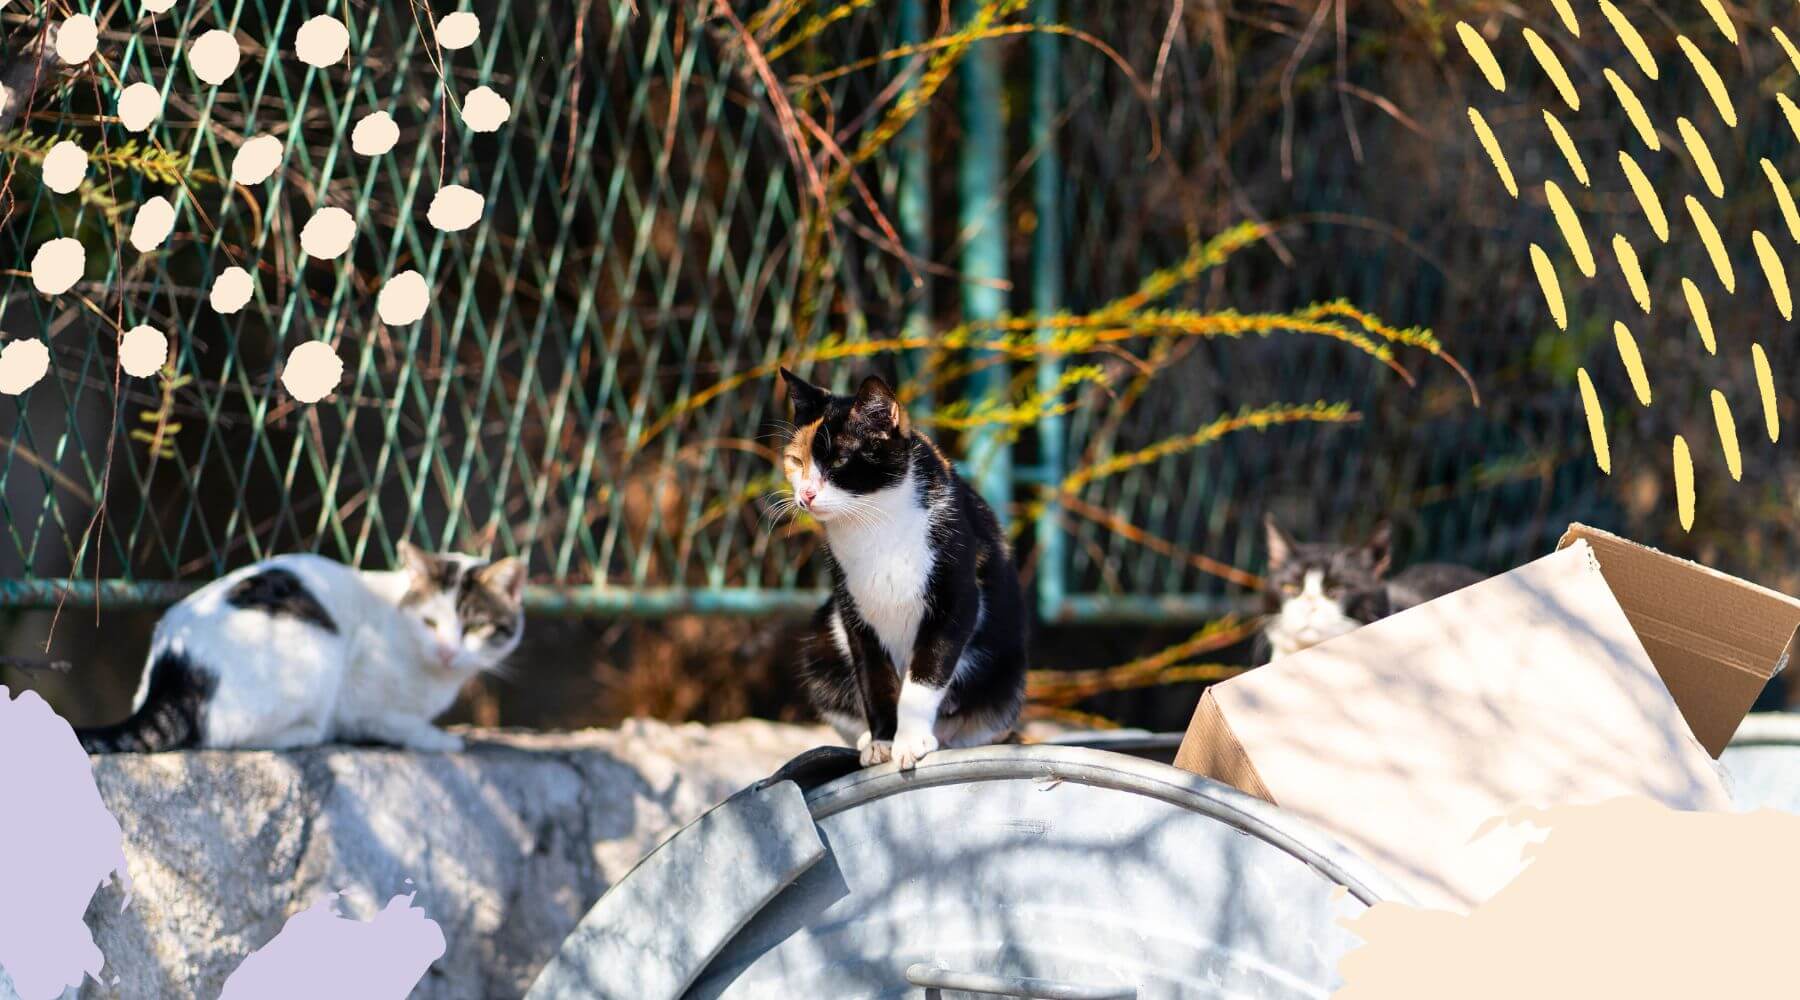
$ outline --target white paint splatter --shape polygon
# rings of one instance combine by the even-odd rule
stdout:
[[[494,132],[511,117],[511,105],[500,95],[487,86],[480,86],[471,91],[465,97],[460,111],[463,119],[474,132]]]
[[[130,243],[141,252],[149,252],[160,246],[172,232],[176,217],[173,205],[166,199],[160,196],[154,196],[141,205],[134,219],[129,236]]]
[[[43,294],[56,295],[68,291],[81,278],[85,268],[85,248],[76,238],[62,237],[50,240],[41,245],[34,255],[31,268],[34,287]]]
[[[139,325],[126,332],[119,345],[119,357],[121,366],[128,375],[141,378],[155,375],[167,361],[169,348],[167,339],[162,332],[148,325]]]
[[[485,199],[481,194],[461,185],[451,184],[438,190],[428,208],[428,221],[439,230],[450,232],[465,230],[479,221],[485,207]]]
[[[234,156],[232,168],[232,178],[234,182],[247,185],[260,183],[272,175],[280,164],[284,151],[283,142],[273,135],[263,135],[249,139],[241,145]]]
[[[439,20],[436,25],[436,34],[439,45],[445,49],[458,50],[468,47],[476,41],[480,32],[480,22],[478,16],[469,11],[456,11]]]
[[[349,32],[343,23],[333,16],[321,14],[311,18],[302,24],[296,36],[296,53],[303,63],[322,68],[331,66],[343,60],[347,54],[350,40]]]
[[[67,64],[78,65],[87,61],[97,49],[98,30],[96,21],[89,14],[77,13],[64,20],[61,24],[55,40],[55,50],[58,57]]]
[[[144,132],[161,113],[163,105],[162,95],[154,85],[146,82],[137,82],[126,87],[120,94],[118,101],[118,115],[125,128],[132,132]]]
[[[17,395],[24,392],[43,378],[49,367],[49,352],[42,341],[34,339],[23,339],[10,341],[0,351],[0,394]],[[0,942],[0,957],[4,957],[4,942]],[[0,687],[0,692],[4,692],[4,687]]]
[[[53,145],[45,157],[42,170],[45,185],[55,192],[65,194],[75,191],[84,180],[89,161],[88,154],[79,144],[71,140],[62,140]]]
[[[215,85],[222,83],[236,71],[241,55],[237,39],[229,32],[215,28],[203,34],[191,46],[188,53],[189,62],[196,76],[205,83]]]
[[[344,917],[337,912],[335,893],[290,918],[276,937],[247,958],[226,980],[219,1000],[307,1000],[320,996],[405,997],[411,994],[433,963],[446,952],[446,942],[440,927],[413,903],[414,893],[395,896],[367,923]]]
[[[384,154],[391,150],[399,138],[399,129],[391,115],[385,111],[374,111],[359,120],[352,133],[352,148],[358,155],[371,156]]]
[[[209,304],[217,312],[223,314],[235,313],[244,307],[253,296],[253,278],[246,269],[236,266],[229,266],[222,270],[215,280],[209,295]]]
[[[301,248],[310,256],[323,259],[335,259],[348,250],[356,234],[355,221],[345,209],[329,206],[318,210],[303,227],[301,234]]]
[[[410,324],[417,321],[425,314],[429,301],[429,289],[423,276],[416,270],[408,269],[393,276],[386,282],[378,295],[377,303],[378,313],[383,323],[396,326]]]
[[[282,383],[297,400],[303,403],[316,403],[333,391],[341,381],[344,369],[342,360],[328,343],[321,341],[311,341],[300,345],[291,352],[281,376]]]

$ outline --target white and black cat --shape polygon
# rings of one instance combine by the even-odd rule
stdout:
[[[1416,606],[1485,579],[1478,571],[1454,564],[1418,564],[1388,578],[1391,559],[1390,529],[1386,522],[1379,524],[1368,541],[1359,546],[1296,542],[1268,515],[1264,521],[1269,560],[1265,578],[1264,604],[1267,617],[1259,639],[1255,662],[1261,663],[1302,650],[1408,608]]]
[[[209,584],[172,607],[157,624],[132,714],[121,723],[76,731],[88,753],[157,751],[181,748],[294,748],[336,740],[386,743],[423,751],[459,751],[462,738],[431,725],[472,676],[498,667],[521,641],[524,564],[514,557],[488,562],[458,554],[433,555],[402,542],[402,569],[390,572],[360,571],[317,555],[282,555],[239,569]]]
[[[834,593],[817,613],[802,661],[804,683],[816,708],[869,765],[893,759],[904,770],[938,747],[967,747],[1000,741],[1010,734],[1022,709],[1027,664],[1024,601],[1004,536],[992,511],[929,439],[913,430],[904,408],[884,381],[869,376],[853,397],[834,395],[783,370],[796,427],[782,457],[794,504],[812,515],[825,529]]]

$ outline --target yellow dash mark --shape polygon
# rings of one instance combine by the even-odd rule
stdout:
[[[1528,46],[1557,89],[1562,98],[1571,110],[1579,110],[1580,104],[1579,97],[1567,72],[1554,52],[1544,40],[1531,28],[1523,28],[1523,34]]]
[[[1586,277],[1593,278],[1596,273],[1596,263],[1576,212],[1558,185],[1553,181],[1545,181],[1544,191],[1555,220],[1571,250],[1580,271]]]
[[[1779,417],[1772,373],[1768,359],[1760,344],[1753,344],[1752,351],[1754,367],[1764,416],[1766,430],[1771,443],[1779,440]]]
[[[1693,66],[1725,122],[1728,126],[1735,127],[1737,119],[1722,78],[1700,50],[1688,39],[1683,35],[1677,35],[1677,43]]]
[[[1674,437],[1673,446],[1673,460],[1678,516],[1684,531],[1691,530],[1694,513],[1694,492],[1692,459],[1685,439],[1679,434]]]
[[[1726,460],[1729,473],[1734,481],[1742,481],[1742,464],[1734,420],[1727,399],[1721,391],[1714,389],[1711,393],[1711,400],[1717,429]]]
[[[1683,292],[1691,315],[1696,325],[1706,351],[1710,354],[1716,355],[1716,344],[1708,310],[1695,283],[1689,279],[1684,277],[1682,281]]]
[[[1626,152],[1620,152],[1619,157],[1621,167],[1648,221],[1659,240],[1666,243],[1669,238],[1669,225],[1656,191],[1644,172]]]
[[[1550,111],[1546,110],[1542,113],[1547,127],[1569,165],[1577,180],[1585,187],[1589,186],[1589,176],[1584,163],[1569,134],[1557,118]]]
[[[1700,173],[1709,191],[1715,198],[1722,197],[1723,191],[1722,179],[1709,149],[1697,130],[1687,118],[1680,116],[1677,120],[1677,128],[1682,140]]]
[[[1719,0],[1701,0],[1702,4],[1727,39],[1735,45],[1738,41],[1738,37],[1735,27],[1727,15]]]
[[[1614,331],[1618,352],[1640,403],[1645,406],[1650,405],[1652,398],[1649,380],[1634,338],[1622,322],[1615,322]]]
[[[1635,250],[1622,235],[1615,234],[1612,241],[1612,247],[1628,286],[1636,302],[1645,313],[1649,313],[1651,309],[1649,293]]]
[[[1551,0],[1566,29],[1575,37],[1580,38],[1580,27],[1574,11],[1568,0]]]
[[[1797,207],[1787,184],[1769,159],[1762,158],[1761,166],[1771,185],[1782,212],[1783,217],[1791,237],[1800,244],[1800,211]]]
[[[1608,0],[1600,0],[1599,6],[1603,14],[1632,57],[1650,80],[1658,80],[1659,69],[1650,51],[1643,38],[1617,7]]]
[[[1775,250],[1766,236],[1758,230],[1752,232],[1752,242],[1757,256],[1768,282],[1777,307],[1784,320],[1791,320],[1793,312],[1790,291],[1785,274],[1785,270]]]
[[[1735,276],[1730,260],[1726,253],[1719,233],[1701,203],[1691,194],[1685,197],[1685,203],[1723,285],[1728,293],[1735,293]]]
[[[1456,28],[1458,34],[1469,54],[1488,82],[1497,91],[1504,92],[1506,85],[1505,78],[1493,53],[1483,38],[1465,22],[1459,21]]]
[[[1494,167],[1508,193],[1516,199],[1518,195],[1516,182],[1496,137],[1479,111],[1472,106],[1468,110],[1469,117],[1479,142],[1490,157]]]
[[[1800,109],[1786,94],[1777,93],[1776,98],[1777,102],[1791,131],[1795,134],[1796,138],[1800,140]]]
[[[1559,329],[1567,330],[1567,317],[1565,304],[1553,266],[1546,252],[1537,243],[1532,243],[1528,249],[1544,298]]]
[[[1640,137],[1651,150],[1660,150],[1660,142],[1647,114],[1635,94],[1618,74],[1609,67],[1602,72]]]
[[[1594,450],[1596,462],[1603,473],[1610,475],[1611,467],[1608,440],[1603,417],[1593,384],[1585,368],[1577,368],[1578,386]]]
[[[1797,50],[1786,34],[1778,27],[1771,26],[1771,32],[1787,54],[1791,64],[1795,67],[1796,71],[1800,73],[1800,50]]]

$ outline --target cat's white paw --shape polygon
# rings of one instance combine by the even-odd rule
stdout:
[[[865,729],[857,739],[854,747],[860,752],[865,751],[873,741],[872,733]]]
[[[892,755],[901,770],[910,770],[926,755],[938,749],[939,744],[934,734],[929,731],[899,732],[892,744]]]
[[[427,728],[410,735],[405,742],[406,748],[420,752],[430,752],[451,753],[462,752],[465,748],[465,741],[460,736],[434,728]]]
[[[874,766],[888,762],[892,757],[892,748],[893,744],[889,741],[878,741],[870,739],[866,741],[859,740],[860,761],[863,767]]]

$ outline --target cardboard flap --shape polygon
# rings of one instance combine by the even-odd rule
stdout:
[[[1258,774],[1254,765],[1221,712],[1216,699],[1210,689],[1203,693],[1174,762],[1174,766],[1208,777],[1274,804],[1274,798]]]
[[[1769,679],[1787,660],[1800,625],[1800,601],[1692,562],[1649,548],[1595,528],[1573,523],[1558,544],[1559,550],[1584,540],[1591,549],[1604,578],[1695,736],[1715,758],[1721,753]]]

